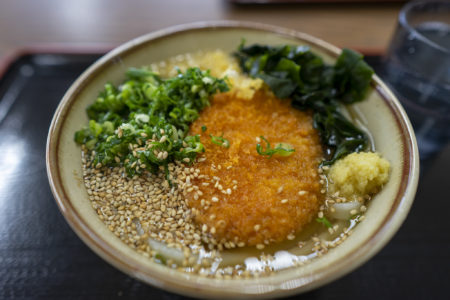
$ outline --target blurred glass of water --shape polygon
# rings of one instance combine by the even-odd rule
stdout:
[[[384,59],[384,67],[381,75],[391,87],[403,105],[414,127],[419,147],[421,159],[426,160],[432,157],[450,141],[450,1],[416,1],[408,4],[401,10],[397,28]]]

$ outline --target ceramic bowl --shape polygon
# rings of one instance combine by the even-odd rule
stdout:
[[[340,52],[338,48],[309,35],[291,30],[259,24],[226,21],[222,22],[207,22],[178,26],[144,35],[120,46],[99,59],[77,79],[65,94],[54,115],[48,135],[46,160],[50,185],[60,210],[72,228],[89,247],[108,262],[124,272],[151,285],[177,293],[198,297],[219,298],[245,297],[250,298],[283,296],[307,291],[325,284],[352,271],[377,253],[395,234],[406,217],[413,201],[419,177],[419,159],[416,141],[412,127],[403,109],[393,94],[377,76],[373,76],[372,84],[373,88],[366,100],[356,105],[363,115],[365,124],[372,134],[377,150],[390,161],[392,169],[389,181],[382,190],[371,202],[364,221],[355,228],[354,232],[344,243],[306,265],[278,272],[272,276],[254,279],[241,279],[225,280],[205,278],[180,272],[150,261],[130,248],[112,233],[101,221],[91,206],[82,178],[80,147],[73,140],[74,132],[87,122],[85,107],[94,100],[106,81],[118,84],[123,79],[125,70],[130,67],[139,67],[183,53],[220,48],[231,53],[244,37],[248,43],[276,44],[307,44],[329,62],[334,61]]]

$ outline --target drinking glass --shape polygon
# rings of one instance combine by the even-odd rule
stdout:
[[[384,58],[382,75],[402,103],[414,127],[418,143],[421,160],[425,161],[430,159],[449,142],[450,138],[450,1],[413,1],[403,7],[399,15],[397,27],[387,52]]]

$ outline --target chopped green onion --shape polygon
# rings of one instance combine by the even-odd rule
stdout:
[[[229,140],[223,138],[223,134],[220,136],[214,136],[210,134],[211,139],[212,143],[213,143],[220,146],[227,148],[229,148],[230,144]]]
[[[275,154],[281,156],[290,156],[295,150],[292,146],[292,145],[285,143],[280,143],[276,144],[275,148],[271,148],[271,146],[267,139],[262,136],[259,137],[266,142],[266,150],[264,151],[262,146],[258,143],[256,146],[256,150],[259,155],[268,156],[268,158],[270,158]]]
[[[328,219],[325,216],[321,218],[317,218],[316,221],[323,224],[324,225],[328,228],[332,228],[332,225]]]
[[[204,124],[201,128],[202,132],[204,132],[208,129],[207,128]]]
[[[141,174],[145,170],[155,173],[165,170],[168,179],[167,165],[174,161],[193,162],[199,152],[205,152],[199,136],[188,136],[189,125],[198,118],[200,112],[210,104],[209,98],[218,92],[224,92],[228,90],[228,86],[225,80],[212,77],[208,71],[203,71],[197,68],[190,68],[183,73],[179,72],[177,76],[167,79],[162,79],[155,73],[145,68],[139,69],[132,68],[126,74],[126,80],[121,84],[117,86],[107,83],[93,104],[86,107],[89,120],[87,125],[75,133],[74,139],[79,144],[84,144],[88,150],[95,151],[91,159],[93,165],[99,164],[110,167],[123,166],[129,177]]]

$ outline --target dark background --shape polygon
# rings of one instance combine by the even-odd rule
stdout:
[[[96,59],[99,55],[51,55],[40,54],[23,56],[12,65],[0,80],[0,299],[113,299],[117,298],[156,299],[181,299],[185,298],[146,285],[133,279],[109,265],[84,245],[67,224],[58,209],[49,188],[45,167],[45,147],[48,128],[55,109],[65,91],[79,74]],[[446,147],[434,160],[427,162],[427,169],[422,175],[414,204],[406,221],[391,242],[371,260],[350,274],[330,284],[291,299],[448,299],[447,286],[450,281],[450,248],[449,217],[450,205],[448,172],[450,168],[450,147]],[[377,67],[378,57],[368,57],[368,61]]]

